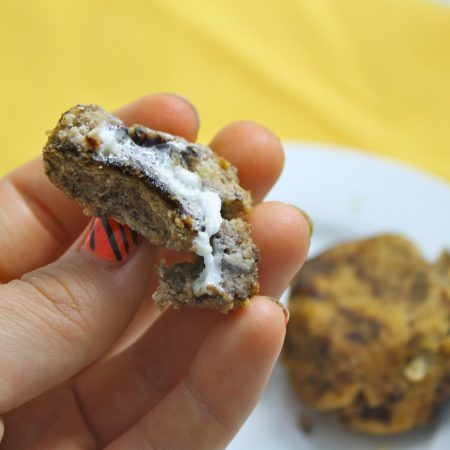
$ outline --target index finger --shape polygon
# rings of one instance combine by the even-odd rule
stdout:
[[[281,142],[275,134],[265,127],[256,123],[245,121],[239,121],[231,124],[221,130],[214,138],[210,144],[211,148],[226,159],[238,169],[238,174],[241,185],[252,193],[253,200],[255,204],[260,202],[273,186],[281,173],[284,163],[284,154]]]

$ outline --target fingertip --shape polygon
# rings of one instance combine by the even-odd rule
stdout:
[[[310,240],[314,232],[314,228],[315,228],[314,222],[309,214],[304,210],[294,205],[290,205],[298,211],[304,219],[304,226],[306,223],[308,231]]]
[[[291,205],[276,201],[271,201],[259,205],[252,210],[249,217],[249,220],[252,226],[252,232],[258,244],[264,248],[272,256],[280,257],[287,264],[301,265],[306,257],[310,242],[310,226],[308,221],[300,209]]]
[[[290,312],[288,308],[280,301],[280,299],[273,297],[264,297],[268,300],[272,302],[280,308],[283,313],[285,326],[287,326],[288,323],[290,318]]]
[[[298,252],[301,257],[301,263],[303,263],[307,255],[313,230],[313,223],[311,217],[304,211],[296,206],[279,202],[270,202],[271,205],[275,205],[283,210],[285,223],[289,225],[291,231],[294,237],[299,237],[294,243],[298,245]]]
[[[275,297],[279,297],[305,261],[309,249],[310,239],[310,226],[304,215],[294,206],[278,202],[268,202],[259,205],[252,210],[249,216],[252,232],[252,236],[260,251],[261,259],[259,270],[259,276],[262,294]]]
[[[275,134],[265,127],[256,123],[245,121],[239,121],[231,124],[222,129],[211,142],[210,147],[238,168],[238,175],[242,186],[251,191],[255,202],[261,201],[276,181],[280,175],[284,164],[284,151],[280,140]]]
[[[192,103],[185,98],[177,94],[167,93],[158,93],[144,96],[117,110],[115,114],[124,121],[127,125],[140,124],[157,130],[166,132],[183,137],[190,141],[195,141],[198,133],[200,123],[198,113]]]
[[[272,298],[265,296],[256,296],[252,299],[249,311],[251,325],[249,326],[250,334],[246,339],[253,344],[253,348],[267,352],[270,358],[277,357],[280,351],[284,340],[286,327],[286,317],[282,307]]]

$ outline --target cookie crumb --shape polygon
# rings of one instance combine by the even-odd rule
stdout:
[[[300,428],[304,434],[310,434],[313,430],[313,425],[312,421],[306,414],[302,413],[301,413],[299,417],[298,423]]]
[[[410,382],[415,383],[422,381],[426,377],[428,369],[428,364],[425,356],[421,355],[412,360],[405,368],[403,374]]]

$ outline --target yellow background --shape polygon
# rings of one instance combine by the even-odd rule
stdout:
[[[1,140],[0,175],[39,154],[45,140],[44,131],[54,125],[61,112],[76,103],[98,103],[110,110],[145,93],[174,90],[188,97],[198,106],[202,121],[200,140],[207,141],[219,127],[234,119],[248,119],[261,122],[272,128],[281,138],[333,143],[366,149],[410,163],[450,180],[450,8],[414,0],[227,0],[219,1],[197,0],[81,0],[75,1],[55,0],[17,1],[2,2],[0,14],[0,46],[1,68],[0,101]]]

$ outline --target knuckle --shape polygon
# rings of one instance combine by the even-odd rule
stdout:
[[[78,281],[64,270],[49,266],[33,273],[26,274],[21,278],[21,282],[26,284],[32,290],[40,305],[44,307],[44,313],[47,319],[47,323],[64,338],[71,342],[76,338],[86,333],[92,326],[85,311],[86,297],[89,295],[82,283]]]
[[[238,431],[236,426],[227,418],[215,408],[210,404],[191,378],[187,377],[185,380],[185,386],[189,396],[190,396],[196,405],[197,404],[201,411],[202,410],[204,415],[208,417],[220,428],[224,430],[228,433],[233,434]]]

